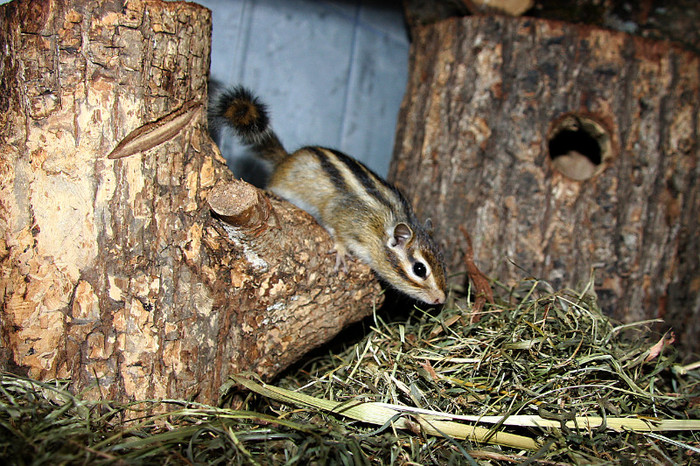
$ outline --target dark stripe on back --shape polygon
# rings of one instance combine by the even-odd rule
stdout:
[[[351,172],[360,182],[364,187],[367,193],[375,197],[378,201],[392,209],[394,208],[394,204],[388,199],[383,194],[377,187],[376,183],[380,184],[393,193],[398,200],[406,219],[411,219],[411,211],[410,206],[407,201],[398,190],[398,189],[379,176],[363,164],[343,153],[332,149],[325,149],[335,155]]]
[[[348,192],[348,187],[341,173],[328,158],[327,154],[324,154],[322,149],[318,147],[313,146],[305,148],[313,153],[318,159],[322,169],[328,174],[334,185],[338,186],[342,192]]]

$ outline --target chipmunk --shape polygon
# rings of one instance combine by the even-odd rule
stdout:
[[[212,111],[212,115],[232,128],[243,143],[251,147],[258,156],[274,165],[267,189],[311,214],[331,235],[335,241],[336,269],[345,264],[345,257],[348,252],[371,267],[384,281],[406,295],[429,304],[443,304],[446,297],[446,281],[442,256],[425,227],[419,223],[409,203],[398,189],[384,180],[358,161],[338,151],[314,146],[302,148],[291,154],[287,152],[271,128],[267,108],[249,91],[242,87],[236,87],[220,96]]]

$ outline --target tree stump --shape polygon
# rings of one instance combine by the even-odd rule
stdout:
[[[193,3],[155,1],[105,2],[23,0],[0,6],[0,48],[3,52],[0,82],[0,284],[2,303],[0,367],[41,379],[70,378],[72,388],[96,399],[192,398],[211,403],[218,399],[218,390],[231,372],[252,370],[269,379],[311,349],[334,337],[343,326],[370,314],[381,289],[368,267],[350,260],[348,273],[335,273],[331,238],[309,215],[242,182],[236,182],[207,134],[206,102],[211,22],[209,11]],[[227,223],[212,216],[210,204]]]
[[[698,233],[700,209],[698,154],[699,57],[665,42],[656,42],[596,28],[551,21],[486,16],[447,20],[413,30],[408,88],[400,112],[396,146],[390,177],[403,189],[414,204],[433,217],[437,237],[443,241],[452,272],[461,269],[459,249],[463,247],[460,225],[472,235],[477,263],[491,277],[510,284],[530,275],[548,281],[555,287],[583,287],[595,269],[595,289],[602,307],[611,316],[626,322],[661,317],[674,329],[684,350],[700,351],[700,242]]]

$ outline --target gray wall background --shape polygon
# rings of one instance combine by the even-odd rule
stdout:
[[[308,0],[197,0],[213,12],[211,80],[226,87],[240,83],[252,89],[269,107],[273,127],[288,150],[292,151],[305,145],[321,145],[338,149],[360,160],[381,175],[386,175],[392,152],[397,114],[406,87],[409,43],[399,1],[348,0],[344,1]],[[236,175],[257,182],[247,171],[251,170],[245,149],[236,143],[232,134],[224,129],[217,137],[220,148]],[[253,166],[252,171],[259,171],[259,167]]]

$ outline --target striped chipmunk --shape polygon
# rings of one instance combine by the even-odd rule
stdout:
[[[443,304],[446,297],[446,281],[443,261],[439,250],[425,227],[419,223],[409,203],[398,190],[355,159],[335,150],[314,146],[302,148],[291,154],[286,151],[271,127],[266,106],[248,90],[242,87],[236,87],[222,94],[213,105],[211,116],[232,128],[243,143],[251,147],[255,154],[274,165],[267,189],[311,214],[331,235],[335,241],[336,267],[345,266],[345,254],[350,253],[368,265],[388,284],[406,295],[429,304]]]

